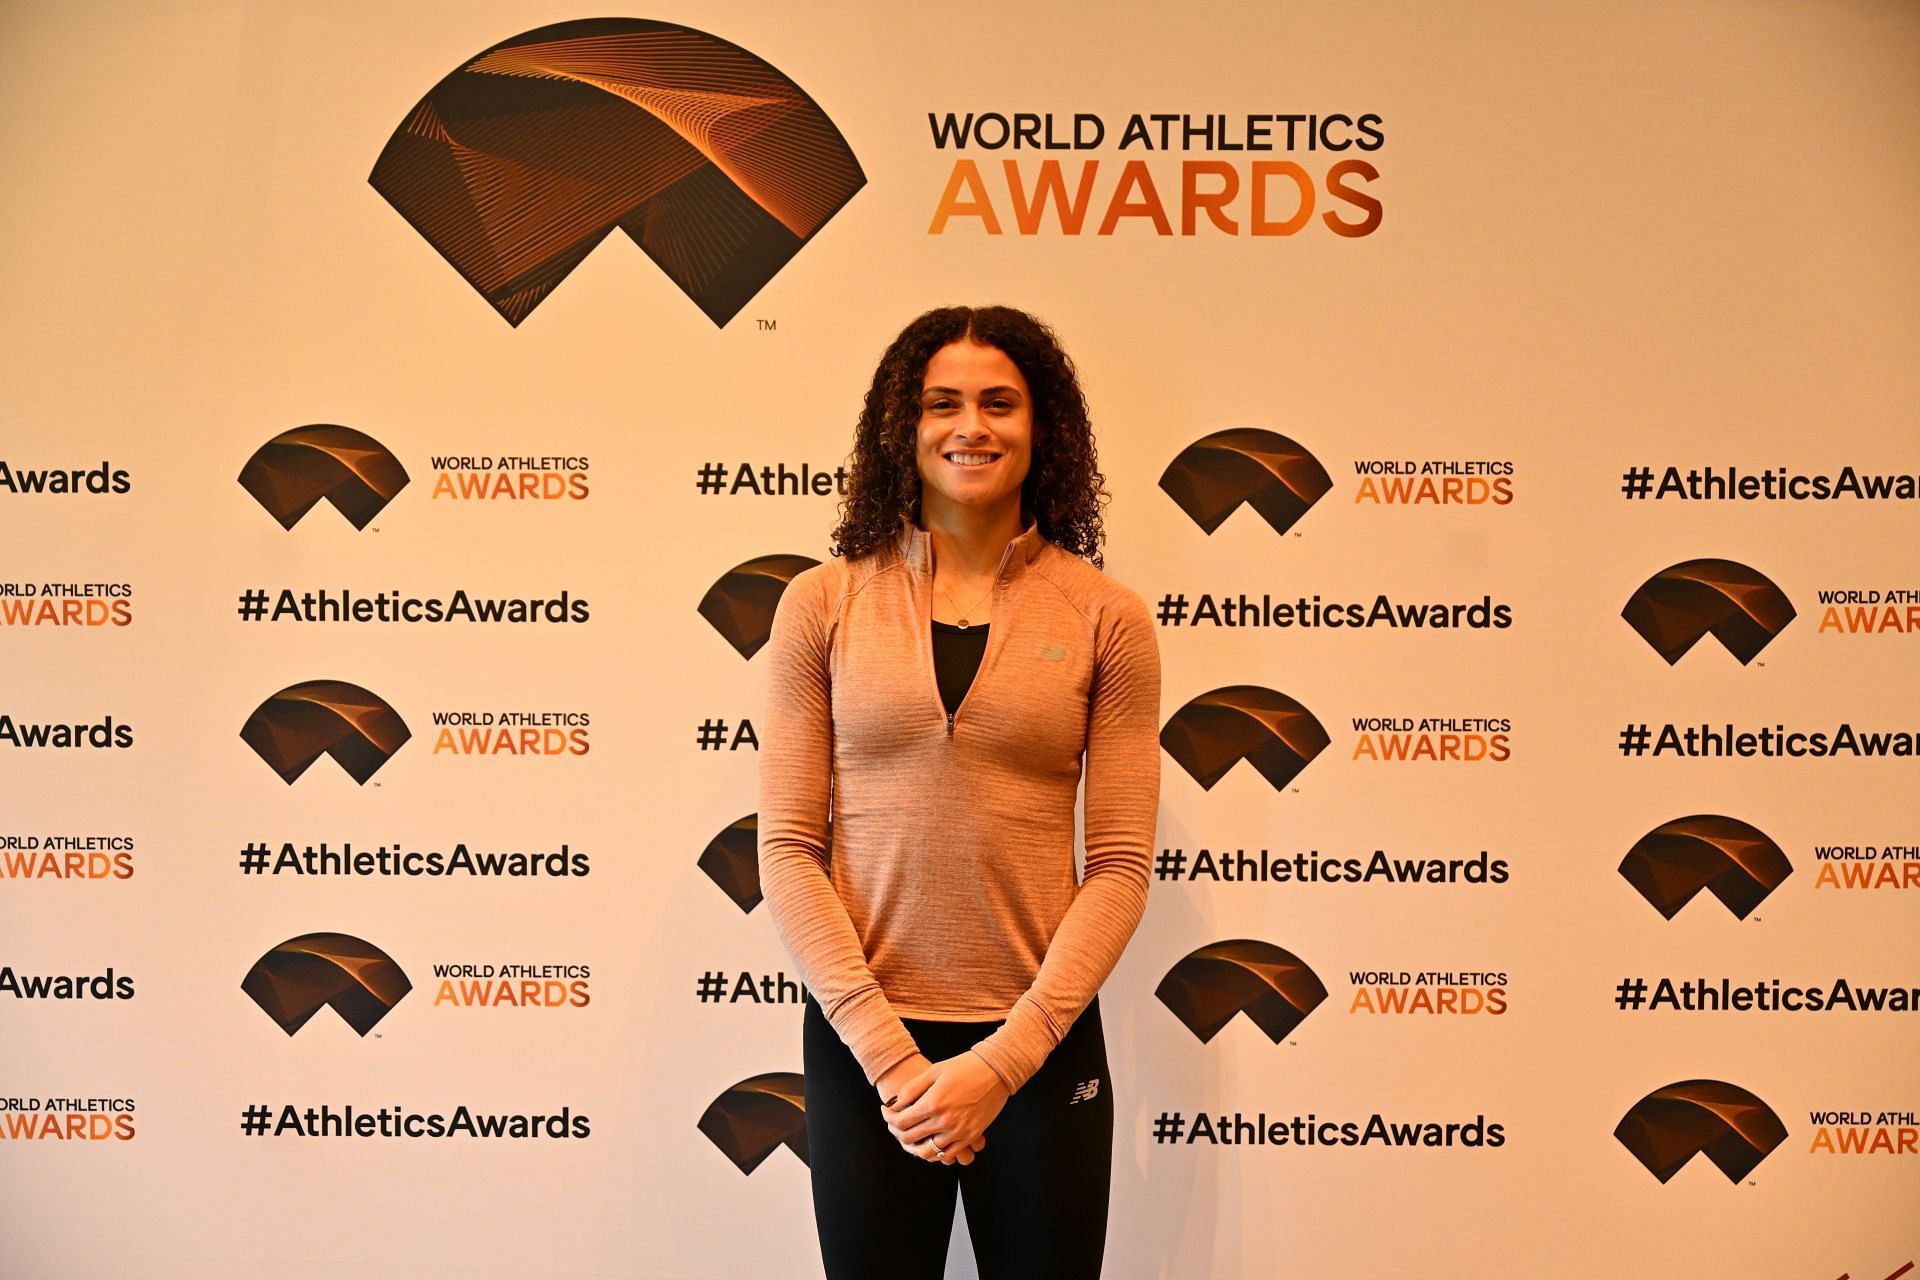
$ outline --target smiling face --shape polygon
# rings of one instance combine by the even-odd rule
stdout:
[[[1020,490],[1029,470],[1033,438],[1032,406],[1028,383],[1013,360],[998,348],[964,340],[944,345],[930,358],[923,380],[916,455],[922,486],[922,520],[937,519],[940,506],[948,504],[989,510],[1009,506],[1015,521],[1020,520]]]

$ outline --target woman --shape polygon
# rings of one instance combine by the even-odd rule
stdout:
[[[864,401],[832,560],[796,575],[781,598],[772,629],[760,761],[759,872],[774,922],[808,988],[803,1037],[808,1157],[823,1257],[830,1278],[941,1276],[958,1192],[982,1277],[1093,1277],[1101,1270],[1111,1164],[1113,1105],[1096,997],[1145,907],[1158,795],[1159,658],[1151,616],[1141,598],[1099,571],[1103,490],[1084,400],[1069,361],[1046,326],[1016,309],[935,309],[912,322],[886,350]],[[1085,877],[1074,884],[1074,807],[1085,755]]]

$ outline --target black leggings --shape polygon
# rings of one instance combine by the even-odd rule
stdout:
[[[1085,1009],[1033,1077],[1011,1098],[985,1132],[986,1145],[969,1166],[939,1164],[906,1152],[887,1128],[876,1091],[810,994],[805,999],[803,1042],[805,1117],[814,1205],[825,1270],[830,1280],[941,1280],[959,1190],[981,1280],[1089,1280],[1100,1275],[1108,1213],[1114,1110],[1097,998]],[[958,1055],[1002,1024],[902,1020],[931,1062]]]

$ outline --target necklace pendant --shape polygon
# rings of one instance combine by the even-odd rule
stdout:
[[[968,620],[963,617],[958,620],[956,625],[963,630],[968,628],[969,624]]]

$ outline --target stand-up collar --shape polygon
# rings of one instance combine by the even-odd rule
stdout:
[[[934,567],[932,538],[930,533],[917,527],[910,518],[904,518],[896,548],[901,557],[917,572],[930,573]],[[1010,568],[1030,564],[1039,554],[1048,541],[1038,529],[1037,521],[1030,521],[1024,531],[1011,540],[1005,564]]]

